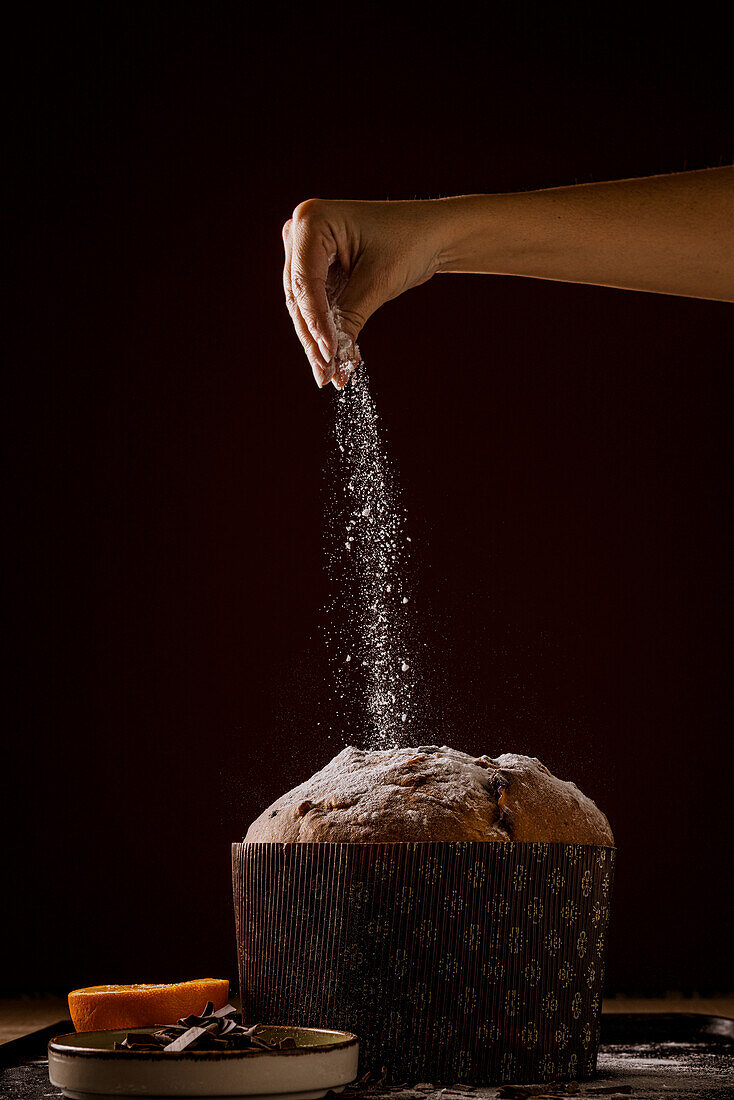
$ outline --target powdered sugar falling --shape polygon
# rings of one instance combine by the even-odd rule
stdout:
[[[346,739],[380,749],[407,744],[415,734],[414,719],[416,677],[415,662],[409,643],[409,618],[410,598],[405,579],[408,540],[404,534],[405,516],[379,428],[379,420],[364,364],[354,371],[349,382],[335,399],[335,460],[328,501],[326,558],[333,588],[332,602],[327,609],[327,642],[334,677],[337,718],[353,728],[341,729]],[[354,729],[355,721],[365,728]]]

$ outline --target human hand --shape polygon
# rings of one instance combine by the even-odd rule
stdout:
[[[442,200],[388,202],[308,200],[298,205],[283,229],[285,260],[283,277],[286,304],[319,387],[331,382],[342,389],[359,357],[354,344],[367,319],[385,302],[428,280],[438,270],[441,247],[437,232],[441,220],[435,216],[435,206]]]
[[[354,342],[366,321],[383,303],[428,280],[436,271],[508,275],[734,301],[734,217],[732,213],[732,170],[729,166],[655,177],[576,185],[531,192],[462,196],[431,200],[384,202],[309,200],[299,205],[283,230],[285,249],[284,286],[287,306],[320,387],[331,381],[341,389],[359,358]]]

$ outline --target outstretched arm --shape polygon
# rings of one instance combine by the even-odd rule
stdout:
[[[300,205],[284,228],[285,252],[284,286],[288,307],[319,384],[344,384],[336,359],[336,334],[326,290],[330,262],[338,260],[345,278],[336,303],[341,328],[353,341],[370,315],[386,301],[444,271],[511,275],[729,301],[734,301],[734,169],[727,167],[648,178],[579,185],[531,192],[400,202],[363,202],[310,200]]]
[[[487,196],[469,196],[447,200],[447,241],[439,264],[442,271],[477,272],[513,275],[721,300],[734,300],[734,169],[730,167],[637,179],[578,185],[534,192]]]

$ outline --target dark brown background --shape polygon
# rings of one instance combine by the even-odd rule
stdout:
[[[664,33],[629,22],[554,20],[529,10],[505,25],[492,14],[400,25],[387,9],[353,6],[350,23],[273,7],[266,30],[251,26],[244,5],[110,5],[31,16],[7,51],[12,230],[20,230],[11,297],[15,325],[4,404],[7,571],[3,877],[11,936],[3,941],[2,983],[11,989],[71,988],[98,982],[159,980],[235,972],[228,845],[272,798],[319,767],[341,744],[319,737],[328,674],[318,625],[327,594],[320,534],[333,395],[315,388],[282,304],[280,224],[306,196],[392,198],[528,188],[716,165],[729,159],[731,91],[723,30],[697,9],[678,25],[669,10]],[[391,304],[370,321],[362,342],[414,533],[416,608],[433,656],[427,707],[434,738],[474,752],[528,751],[596,798],[612,820],[620,849],[609,975],[611,989],[721,989],[731,984],[725,906],[731,788],[725,659],[729,552],[726,477],[732,308],[724,304],[512,279],[445,276]]]

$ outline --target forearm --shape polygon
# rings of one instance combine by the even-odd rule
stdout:
[[[656,177],[581,185],[525,193],[467,196],[435,201],[441,239],[437,257],[437,271],[487,273],[522,276],[730,301],[734,300],[734,169],[730,167]]]

